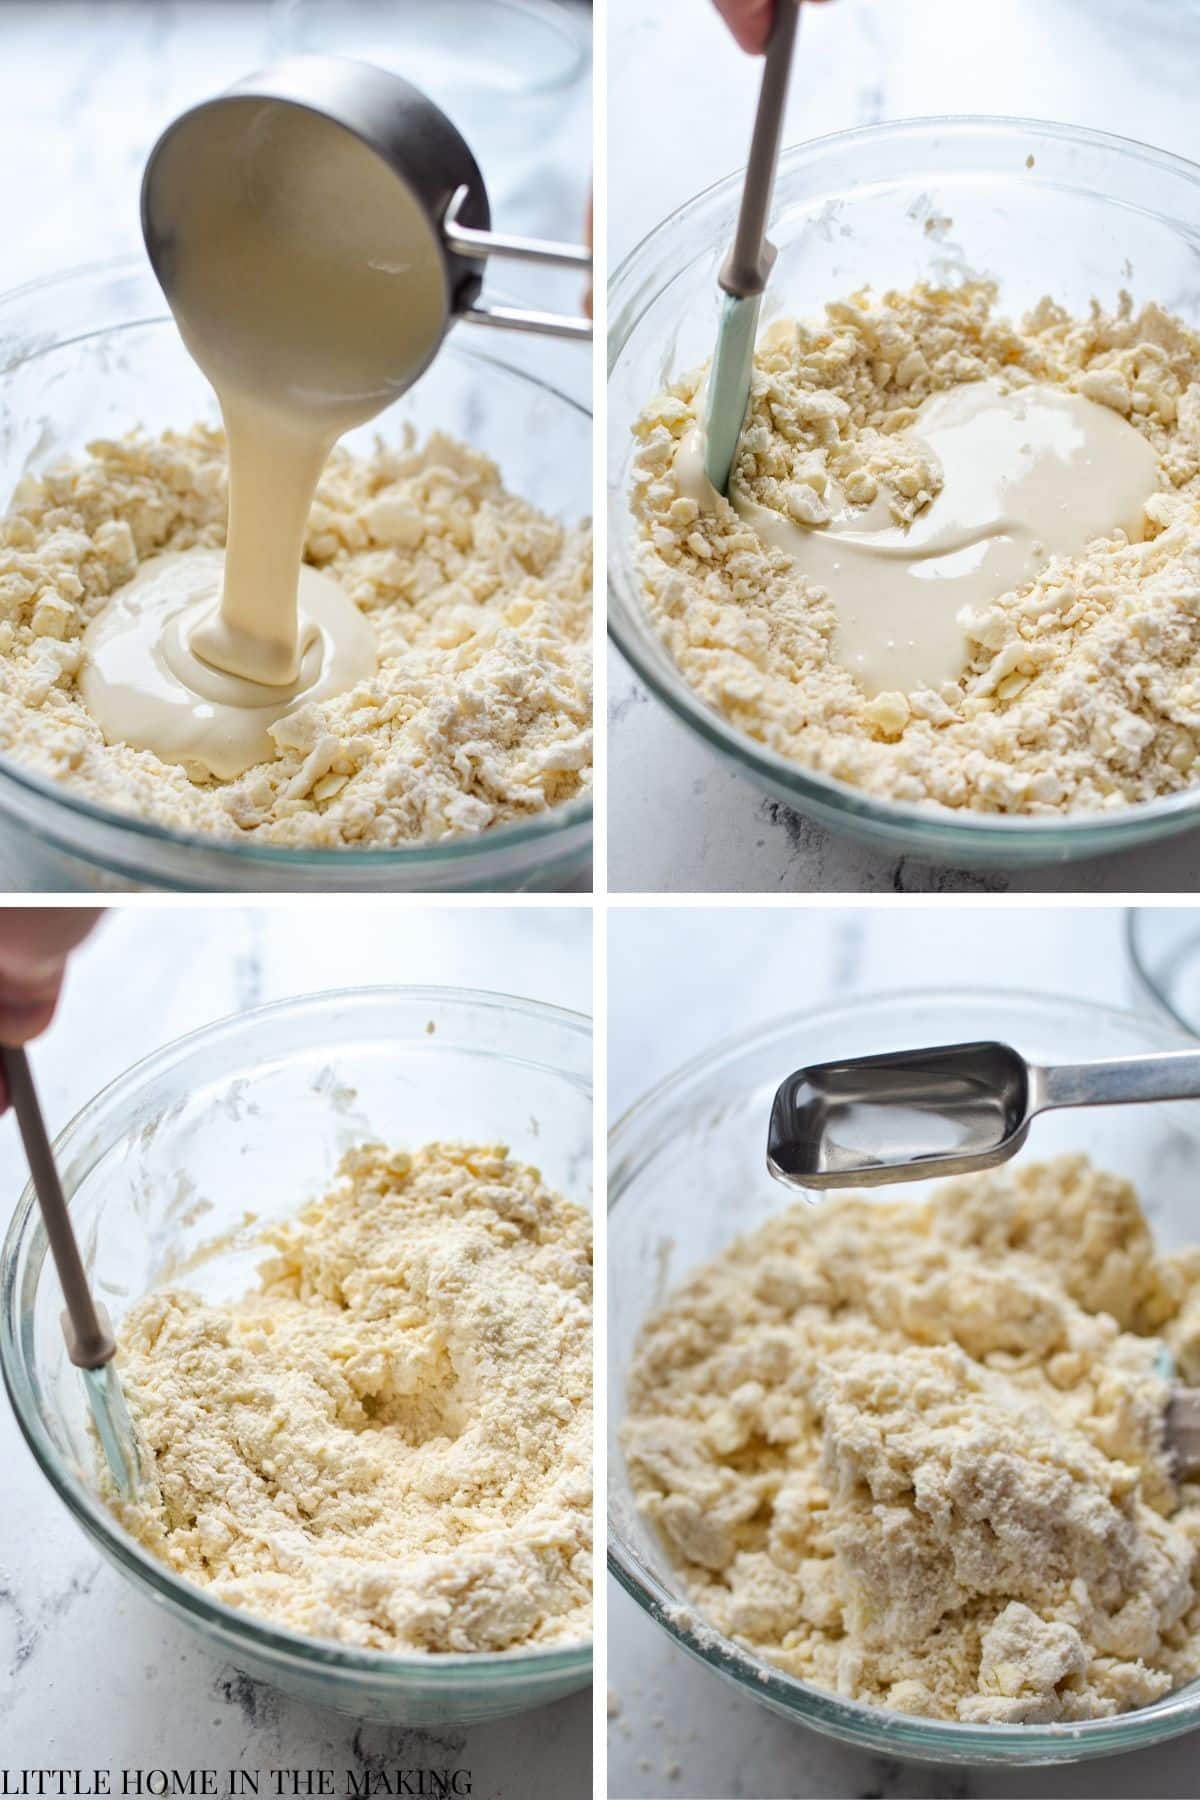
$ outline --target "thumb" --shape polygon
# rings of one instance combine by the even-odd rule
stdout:
[[[22,1045],[46,1029],[55,1011],[68,957],[94,928],[102,908],[0,908],[0,1042]]]

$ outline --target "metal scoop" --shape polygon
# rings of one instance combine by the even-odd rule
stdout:
[[[420,90],[387,70],[349,59],[308,54],[290,58],[240,81],[222,94],[183,113],[164,132],[150,153],[144,174],[141,203],[143,235],[154,272],[170,299],[179,248],[179,218],[186,218],[189,183],[195,171],[226,161],[231,192],[247,171],[231,158],[230,146],[239,144],[235,115],[242,113],[250,133],[270,132],[279,113],[295,109],[326,124],[332,137],[347,131],[393,171],[405,216],[423,221],[424,248],[440,261],[443,278],[441,315],[430,322],[425,352],[406,373],[411,381],[429,364],[457,318],[486,326],[585,340],[593,334],[588,318],[485,304],[481,299],[483,267],[492,256],[590,271],[593,257],[587,247],[497,234],[491,230],[491,214],[484,179],[468,146],[452,121]],[[321,206],[297,207],[298,242],[338,223],[337,196]],[[223,249],[218,233],[196,253],[219,258]],[[404,271],[397,271],[397,306],[404,304]],[[230,280],[245,279],[245,272],[230,268]]]
[[[768,1165],[771,1174],[787,1185],[808,1189],[873,1186],[981,1170],[1008,1160],[1023,1146],[1034,1116],[1058,1108],[1200,1098],[1200,1052],[1185,1051],[1055,1067],[1032,1066],[1013,1048],[994,1041],[920,1049],[814,1065],[791,1073],[776,1091],[769,1124]]]
[[[113,1362],[116,1343],[106,1311],[91,1295],[25,1050],[0,1045],[0,1062],[8,1087],[66,1305],[62,1321],[69,1358],[82,1374],[91,1412],[108,1466],[121,1492],[128,1498],[134,1496],[141,1481],[141,1466],[136,1437]]]
[[[768,1166],[772,1175],[789,1186],[811,1189],[874,1186],[977,1171],[1007,1161],[1024,1143],[1034,1116],[1056,1108],[1200,1098],[1200,1052],[1185,1051],[1046,1068],[1030,1064],[1011,1047],[997,1042],[976,1042],[814,1065],[791,1073],[776,1091],[769,1125]],[[1174,1386],[1166,1407],[1165,1434],[1178,1478],[1200,1476],[1200,1389]]]

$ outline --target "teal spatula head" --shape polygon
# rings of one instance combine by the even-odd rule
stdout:
[[[136,1435],[114,1365],[110,1362],[101,1367],[81,1369],[95,1427],[110,1474],[123,1498],[129,1500],[135,1497],[143,1480]]]
[[[707,382],[705,432],[706,439],[705,472],[716,492],[726,495],[738,442],[744,425],[749,402],[754,350],[762,298],[761,293],[745,297],[724,294],[717,342]]]

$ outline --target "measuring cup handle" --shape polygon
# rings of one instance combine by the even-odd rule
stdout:
[[[592,321],[584,317],[540,312],[528,309],[476,304],[463,309],[458,316],[470,322],[498,328],[575,340],[590,341],[592,337]]]
[[[462,225],[458,219],[470,192],[464,184],[453,195],[443,218],[443,234],[448,251],[461,257],[482,262],[493,256],[519,261],[591,271],[593,264],[592,252],[585,246],[507,235]],[[494,327],[579,340],[591,340],[592,322],[581,315],[563,315],[522,308],[500,307],[477,303],[464,308],[459,316],[469,321]]]

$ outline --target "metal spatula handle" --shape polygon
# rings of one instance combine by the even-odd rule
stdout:
[[[115,1352],[115,1341],[106,1312],[93,1299],[65,1200],[26,1053],[22,1048],[0,1046],[0,1057],[66,1305],[63,1324],[70,1360],[81,1369],[100,1369],[110,1362]]]
[[[774,187],[799,14],[799,0],[777,0],[774,22],[766,56],[734,244],[718,278],[722,290],[741,299],[762,293],[776,254],[766,239],[766,225]]]

